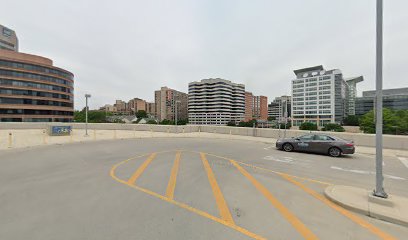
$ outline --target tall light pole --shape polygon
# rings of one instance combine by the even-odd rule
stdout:
[[[376,117],[376,187],[372,195],[383,198],[388,198],[388,194],[384,191],[383,182],[383,154],[382,150],[383,146],[383,108],[382,85],[383,81],[382,77],[383,59],[383,19],[383,0],[377,0],[376,13],[376,109],[375,113]]]
[[[288,114],[287,109],[287,98],[285,101],[285,109],[284,113],[285,121],[284,138],[286,138],[287,121]]]
[[[279,138],[281,137],[280,132],[281,124],[280,126],[281,114],[282,110],[281,107],[282,103],[281,105],[282,100],[280,99],[278,103],[279,104],[278,108],[279,112],[278,119],[278,130],[279,128],[278,132]]]
[[[86,102],[86,107],[85,111],[86,117],[86,123],[85,127],[86,133],[85,131],[85,136],[89,136],[88,133],[88,98],[92,97],[91,96],[90,94],[85,94]]]

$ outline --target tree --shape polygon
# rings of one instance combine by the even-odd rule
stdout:
[[[106,118],[107,116],[111,116],[112,114],[108,112],[96,110],[92,110],[88,111],[88,122],[91,123],[100,123],[107,122]],[[85,107],[83,110],[74,112],[74,121],[77,122],[86,122],[86,118]]]
[[[147,114],[145,110],[138,110],[136,113],[136,117],[139,118],[146,118],[147,116]]]
[[[334,123],[329,123],[325,125],[322,129],[322,131],[329,131],[340,132],[344,132],[345,130],[341,125]]]
[[[385,107],[383,110],[383,134],[408,134],[408,110],[402,110],[394,111]],[[372,110],[361,117],[360,122],[360,129],[366,133],[376,133],[375,126],[374,115],[374,111]]]
[[[162,125],[174,125],[174,122],[170,120],[166,119],[163,120],[159,123]]]
[[[276,117],[272,116],[270,116],[266,119],[269,121],[273,121],[276,120]]]
[[[350,115],[345,118],[344,117],[343,124],[346,126],[359,126],[359,120],[360,118],[358,116],[354,115]]]
[[[318,128],[316,124],[315,123],[307,122],[303,122],[299,127],[300,130],[318,130]]]

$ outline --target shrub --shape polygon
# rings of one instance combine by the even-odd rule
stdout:
[[[316,124],[314,123],[309,122],[305,122],[303,123],[299,126],[300,131],[301,130],[318,130],[318,128]]]
[[[322,131],[329,131],[340,132],[344,132],[345,130],[341,125],[334,123],[328,123],[330,124],[326,124],[322,129]]]

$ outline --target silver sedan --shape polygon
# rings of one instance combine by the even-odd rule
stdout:
[[[286,138],[278,139],[276,143],[276,148],[283,150],[287,152],[295,151],[308,152],[316,153],[327,154],[333,157],[338,157],[344,154],[353,154],[355,151],[355,147],[353,141],[346,140],[336,137],[327,135],[319,134],[309,134],[301,136],[294,138]]]

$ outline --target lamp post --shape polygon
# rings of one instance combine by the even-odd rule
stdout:
[[[382,150],[383,146],[383,106],[382,87],[383,79],[382,80],[383,57],[383,0],[377,0],[376,3],[376,110],[375,114],[376,118],[376,187],[373,193],[374,196],[383,198],[387,198],[388,196],[384,190],[383,183],[383,154]]]
[[[182,102],[180,100],[176,100],[175,103],[175,124],[177,127],[178,115],[178,107],[177,109],[178,103]]]
[[[287,110],[287,100],[285,100],[285,109],[284,114],[285,122],[284,137],[285,139],[286,137],[287,122],[288,113]]]
[[[85,136],[89,136],[88,133],[88,98],[92,97],[91,96],[90,94],[85,94],[86,102],[86,107],[85,111],[86,117],[86,123],[85,127],[86,133],[85,131]]]

